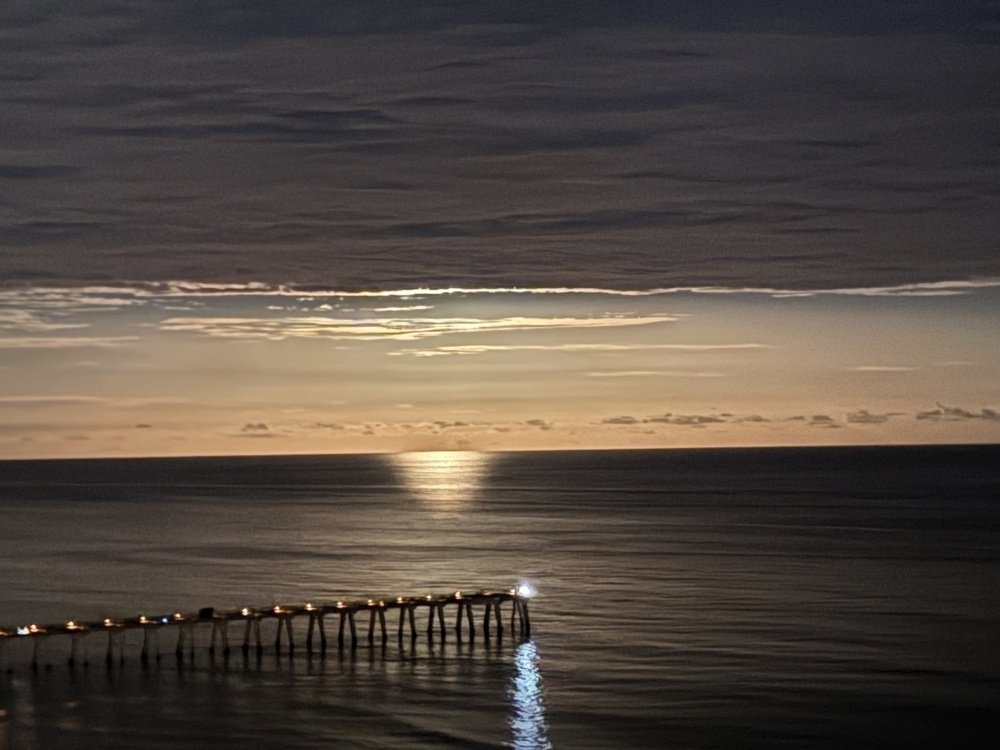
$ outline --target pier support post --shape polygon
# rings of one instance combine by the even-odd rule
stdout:
[[[143,627],[143,642],[140,657],[142,664],[145,665],[148,663],[149,655],[149,649],[151,641],[155,644],[156,648],[155,658],[159,661],[158,644],[158,634],[155,628],[149,626]]]
[[[33,670],[37,670],[38,666],[41,643],[43,636],[34,636],[33,641],[32,660],[31,665]]]
[[[465,612],[468,624],[470,641],[475,639],[475,632],[474,617],[471,602],[465,602]]]
[[[356,649],[357,643],[357,634],[354,609],[347,612],[351,635],[351,647]]]
[[[313,654],[313,644],[314,630],[318,629],[320,640],[320,652],[325,654],[326,648],[326,642],[323,618],[324,613],[320,610],[310,610],[308,613],[309,621],[306,645],[307,654]]]
[[[247,616],[244,623],[244,632],[243,643],[241,647],[241,650],[244,656],[248,656],[252,629],[252,620]]]
[[[501,611],[501,602],[498,598],[493,604],[495,613],[496,627],[498,638],[502,636],[503,630],[503,623]]]
[[[295,648],[292,629],[291,616],[278,616],[278,627],[276,636],[275,647],[276,652],[280,651],[281,637],[282,629],[286,630],[288,641],[288,650],[290,654],[293,653]]]
[[[80,633],[71,633],[71,648],[68,663],[71,669],[75,666],[79,649]]]
[[[122,629],[108,629],[108,644],[106,658],[106,664],[109,669],[112,667],[114,660],[114,650],[115,642],[117,641],[119,661],[119,665],[124,663],[124,633]]]
[[[228,618],[224,617],[214,616],[212,622],[213,627],[209,649],[209,654],[214,656],[217,634],[218,634],[222,647],[223,656],[228,657],[230,654],[230,649],[228,635]]]
[[[446,638],[446,628],[444,610],[444,603],[440,602],[435,604],[434,608],[436,609],[442,643]]]

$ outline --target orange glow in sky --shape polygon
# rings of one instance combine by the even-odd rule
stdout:
[[[993,442],[1000,438],[1000,358],[995,331],[1000,283],[959,283],[787,293],[780,290],[680,289],[624,293],[605,290],[426,290],[357,294],[253,286],[205,287],[194,285],[6,290],[0,296],[0,457],[363,452],[810,444]]]

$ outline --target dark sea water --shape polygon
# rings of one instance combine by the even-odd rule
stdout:
[[[68,638],[54,635],[42,644],[39,669],[30,668],[30,638],[7,638],[0,677],[0,750],[103,748],[789,748],[1000,747],[1000,447],[961,447],[635,451],[500,454],[111,460],[0,463],[0,625],[221,608],[506,587],[525,579],[534,585],[531,640],[522,641],[508,628],[502,638],[396,640],[393,621],[388,645],[314,653],[208,656],[206,629],[193,660],[175,661],[173,634],[161,634],[162,660],[140,665],[138,634],[127,643],[125,664],[105,668],[103,634],[85,638],[89,666],[68,666]]]

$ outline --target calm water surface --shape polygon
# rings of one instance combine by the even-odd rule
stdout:
[[[1000,447],[970,447],[540,453],[28,462],[0,462],[0,625],[170,611],[505,587],[523,579],[534,583],[531,641],[505,637],[396,642],[394,621],[389,645],[309,656],[303,652],[210,658],[205,648],[179,665],[173,658],[173,634],[162,635],[163,659],[141,668],[137,640],[129,641],[126,664],[105,669],[101,636],[85,639],[90,666],[67,666],[68,644],[55,637],[42,644],[39,670],[31,670],[28,638],[7,643],[0,676],[0,750],[67,748],[337,747],[698,748],[995,747],[1000,712]]]

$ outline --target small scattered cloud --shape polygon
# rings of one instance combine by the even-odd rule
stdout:
[[[828,429],[839,428],[840,426],[833,418],[827,415],[820,414],[818,415],[813,415],[807,424],[811,427],[823,428]]]
[[[269,427],[266,423],[246,423],[240,430],[239,437],[251,437],[255,438],[268,437],[275,437],[277,436]]]
[[[470,423],[462,421],[437,420],[431,423],[435,428],[441,429],[462,428],[469,427]]]
[[[991,408],[982,408],[978,413],[957,407],[948,407],[938,403],[936,409],[918,412],[916,416],[916,420],[940,421],[982,420],[993,421],[1000,421],[1000,413]]]
[[[723,423],[728,420],[719,415],[676,415],[668,413],[661,416],[650,417],[643,420],[644,423],[660,423],[684,426],[702,427],[709,424]]]
[[[626,415],[606,418],[601,421],[602,424],[617,425],[662,424],[695,427],[703,427],[710,424],[726,423],[734,416],[730,414],[722,415],[684,415],[667,413],[662,415],[647,416],[642,418]]]
[[[888,422],[891,417],[897,416],[901,416],[902,412],[893,412],[881,414],[876,414],[862,409],[857,411],[847,414],[846,421],[853,424],[882,424]]]
[[[603,419],[601,424],[628,425],[632,425],[640,423],[640,420],[632,416],[620,416]]]
[[[525,424],[532,427],[535,427],[544,431],[548,431],[554,429],[554,424],[544,419],[535,418],[535,419],[526,420]]]

